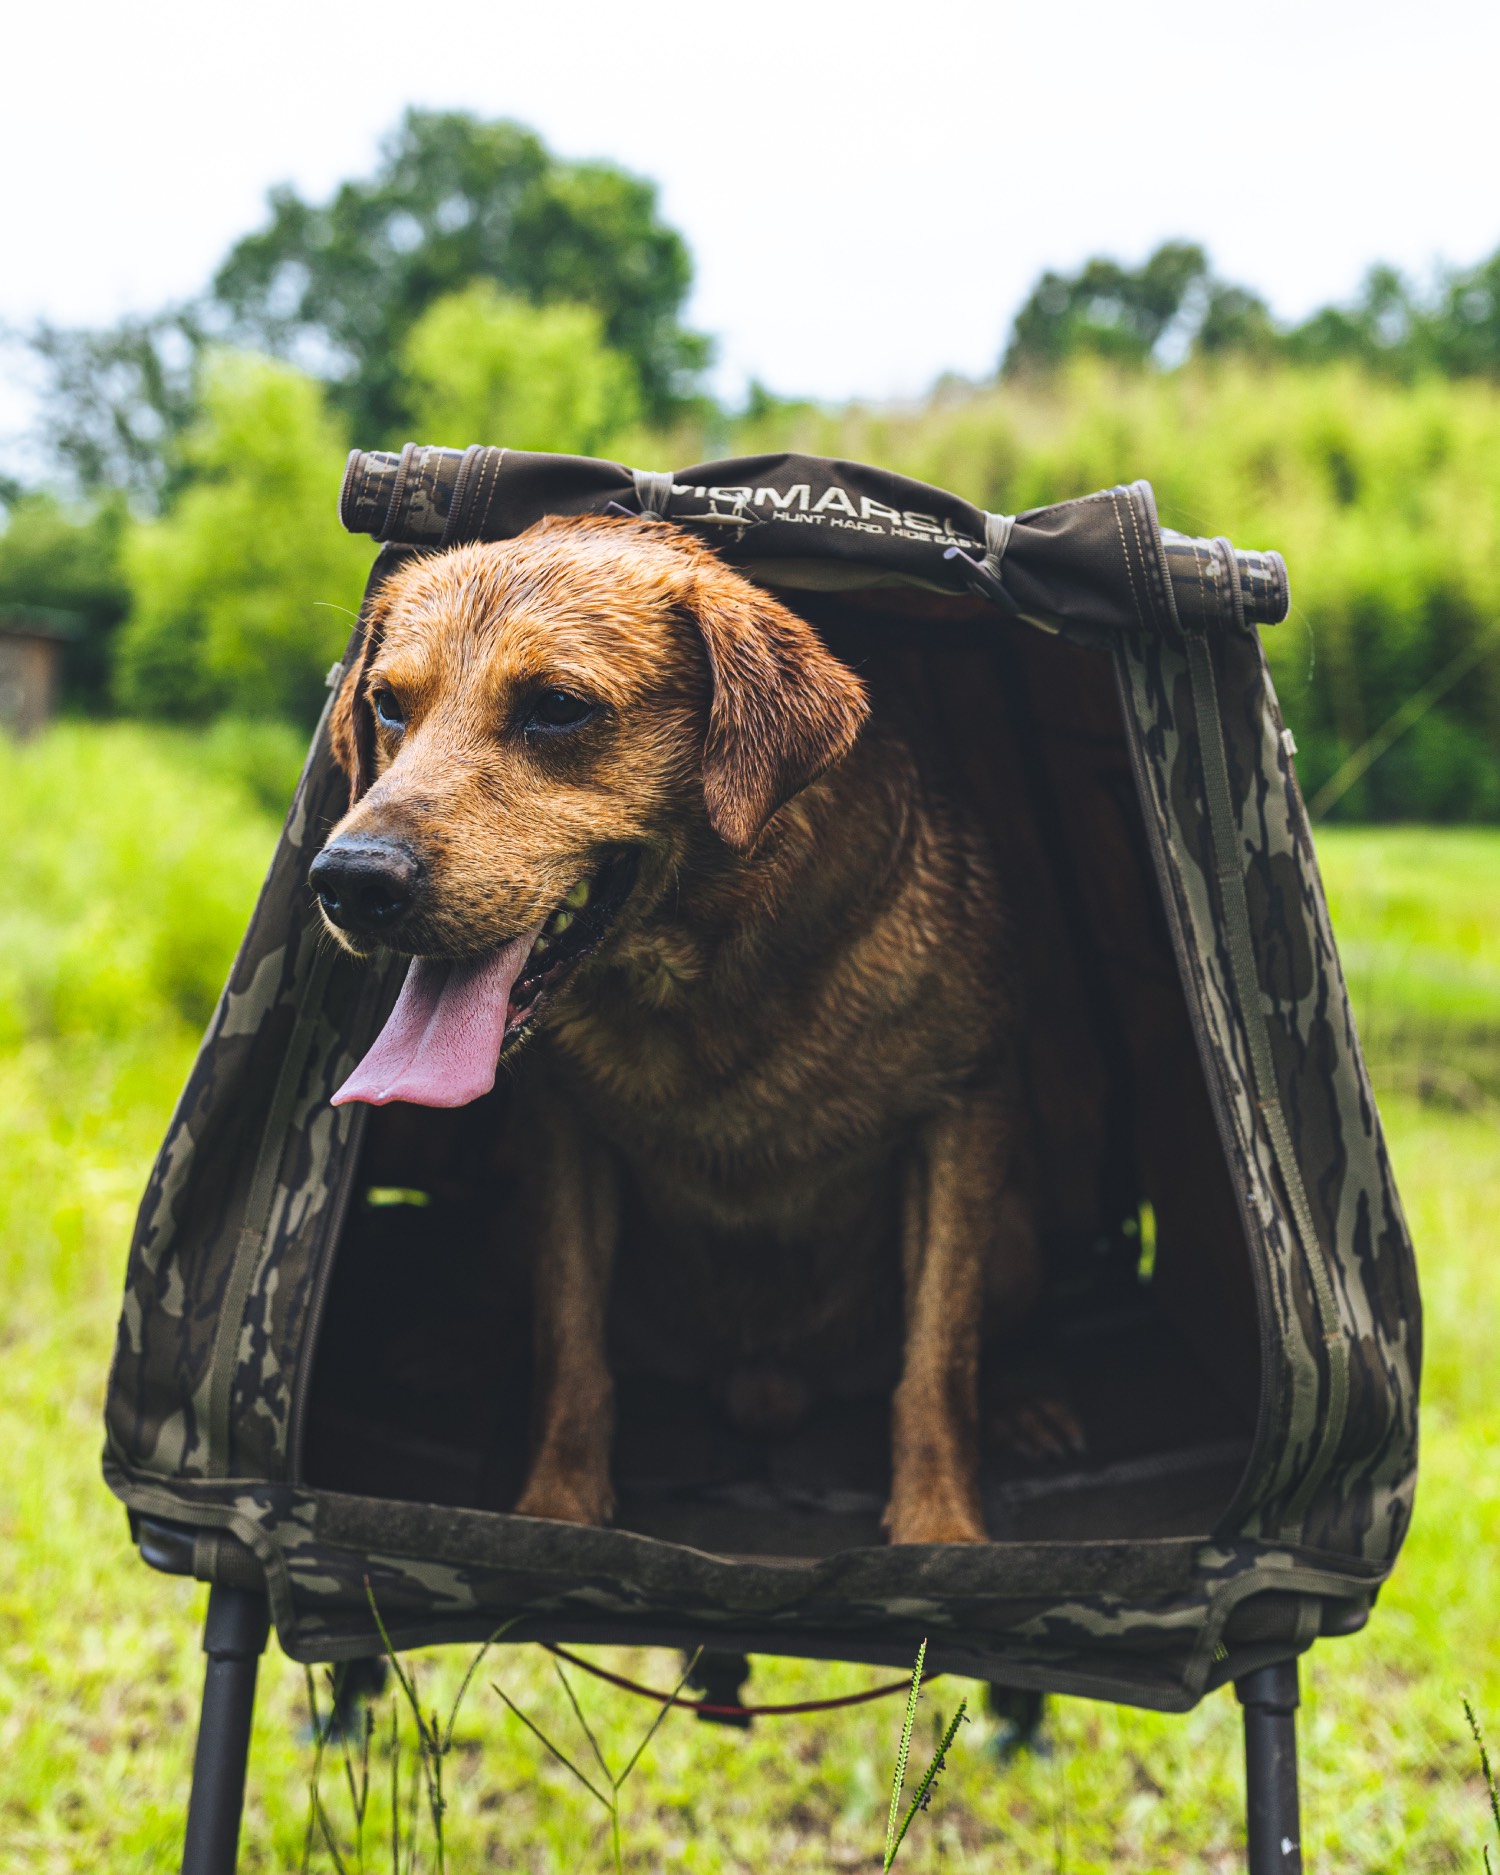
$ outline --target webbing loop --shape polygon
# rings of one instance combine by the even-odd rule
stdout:
[[[642,516],[652,515],[662,519],[668,518],[670,502],[673,486],[673,475],[669,472],[657,472],[635,469],[632,473]]]
[[[998,583],[1001,579],[1003,561],[1016,525],[1016,517],[986,512],[984,518],[985,552],[982,563],[985,569]]]

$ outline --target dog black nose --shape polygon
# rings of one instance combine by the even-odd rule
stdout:
[[[419,860],[406,847],[389,841],[338,841],[324,848],[311,865],[309,879],[330,922],[352,933],[369,936],[389,931],[409,909],[422,873]]]

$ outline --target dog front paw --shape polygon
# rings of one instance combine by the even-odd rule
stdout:
[[[956,1488],[945,1489],[937,1488],[924,1490],[892,1499],[884,1513],[883,1526],[891,1544],[951,1544],[984,1543],[989,1540],[981,1514],[966,1499],[966,1495]]]
[[[614,1509],[614,1496],[607,1481],[580,1474],[536,1471],[532,1474],[514,1508],[515,1514],[568,1523],[602,1526],[610,1522]]]

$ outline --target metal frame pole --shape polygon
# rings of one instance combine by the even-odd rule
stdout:
[[[1295,1714],[1299,1703],[1298,1670],[1296,1659],[1252,1671],[1235,1682],[1235,1691],[1244,1709],[1248,1875],[1301,1875],[1303,1865],[1300,1835],[1299,1796]]]
[[[269,1635],[269,1608],[262,1592],[214,1585],[210,1591],[203,1641],[207,1661],[182,1864],[182,1875],[234,1875],[236,1862],[259,1659]]]

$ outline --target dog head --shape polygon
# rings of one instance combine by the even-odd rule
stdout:
[[[707,829],[732,853],[750,855],[776,811],[851,748],[867,710],[862,685],[806,624],[690,538],[666,526],[589,518],[542,523],[514,541],[465,546],[406,564],[385,583],[371,609],[363,654],[346,678],[332,714],[333,748],[351,783],[351,806],[313,865],[311,880],[334,936],[356,952],[381,944],[447,970],[442,983],[409,1017],[425,1013],[499,1025],[495,1056],[534,1022],[548,999],[629,910],[656,898]]]

